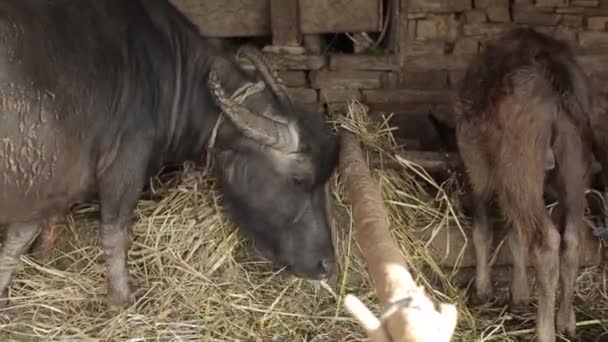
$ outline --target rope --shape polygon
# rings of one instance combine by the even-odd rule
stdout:
[[[259,93],[265,89],[265,84],[262,80],[256,83],[250,82],[246,83],[235,91],[231,97],[232,100],[239,104],[241,104],[249,97],[255,94]],[[223,118],[224,116],[221,110],[211,133],[207,147],[207,153],[205,167],[205,173],[209,173],[211,166],[212,154],[215,144],[217,137],[218,132],[221,125],[224,119]]]

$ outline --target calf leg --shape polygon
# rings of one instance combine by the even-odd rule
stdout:
[[[527,256],[528,258],[526,238],[522,234],[523,227],[512,227],[512,228],[507,238],[508,245],[511,252],[513,265],[513,270],[510,294],[511,310],[514,312],[518,312],[526,310],[530,300],[530,295],[527,268]]]
[[[556,292],[558,283],[560,235],[553,223],[544,205],[543,192],[543,172],[531,172],[522,168],[516,170],[527,171],[527,175],[514,173],[515,167],[512,171],[511,177],[505,174],[502,180],[504,181],[499,192],[499,201],[504,212],[511,222],[522,245],[529,246],[530,253],[535,271],[537,283],[538,303],[536,329],[538,341],[547,342],[555,341],[555,329],[554,312]]]
[[[489,253],[493,236],[489,221],[489,217],[487,205],[487,197],[476,193],[474,196],[474,209],[473,218],[472,237],[476,261],[475,295],[473,298],[473,303],[479,305],[487,302],[491,297],[493,290],[491,280],[491,268],[489,262]]]
[[[569,213],[566,218],[563,230],[562,242],[563,246],[561,251],[560,268],[560,274],[561,293],[556,325],[559,332],[571,337],[575,337],[576,327],[576,322],[575,315],[572,304],[574,283],[578,274],[581,236],[581,229],[583,226],[583,221],[576,215]]]
[[[521,230],[517,235],[521,245],[530,246],[530,253],[536,276],[538,299],[536,330],[538,341],[546,342],[555,341],[555,328],[554,313],[556,292],[558,283],[560,235],[544,208],[540,199],[538,205],[526,207],[525,205],[515,210],[507,208],[508,215],[516,229]],[[511,290],[515,290],[514,297],[518,290],[520,295],[527,290],[516,289],[514,284]],[[519,286],[524,286],[522,281]]]
[[[580,152],[583,150],[581,141],[574,127],[562,134],[569,134],[568,139],[558,141],[558,158],[557,179],[560,201],[560,222],[562,233],[562,244],[560,260],[560,276],[561,292],[556,324],[558,331],[571,337],[575,336],[576,322],[575,315],[572,305],[574,284],[578,273],[580,253],[580,243],[582,239],[582,231],[585,227],[584,220],[584,212],[586,204],[585,189],[590,185],[590,160],[586,160]]]
[[[4,307],[8,302],[8,287],[11,281],[13,272],[13,266],[4,263],[12,263],[23,254],[24,254],[40,232],[41,226],[39,222],[34,222],[32,223],[17,223],[9,225],[6,229],[6,237],[0,252],[0,258],[2,262],[2,265],[0,269],[0,296],[5,299],[0,300],[0,307]]]
[[[42,227],[40,233],[31,246],[31,255],[39,262],[43,263],[47,262],[51,252],[55,245],[60,234],[65,218],[62,216],[55,216],[48,219]]]
[[[459,144],[460,152],[468,174],[468,179],[472,189],[472,203],[473,207],[472,228],[472,238],[476,261],[475,293],[472,299],[472,304],[479,305],[485,303],[490,298],[492,293],[491,274],[491,268],[489,262],[489,253],[493,236],[489,220],[488,204],[491,198],[492,190],[489,173],[489,167],[480,150],[474,145],[466,144],[467,139],[459,139]]]
[[[538,341],[555,341],[555,317],[554,313],[559,271],[559,257],[560,235],[556,228],[547,216],[541,225],[543,230],[543,237],[541,241],[533,243],[531,252],[533,265],[535,269],[538,295],[538,303],[536,329]]]

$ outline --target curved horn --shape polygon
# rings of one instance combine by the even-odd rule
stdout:
[[[257,49],[251,46],[243,46],[238,51],[237,55],[241,55],[250,60],[253,65],[261,75],[263,79],[269,86],[280,101],[284,102],[284,104],[290,106],[292,103],[282,81],[276,72],[272,67],[264,55]]]
[[[255,114],[245,107],[240,105],[228,97],[227,97],[223,88],[219,81],[217,73],[212,70],[209,74],[208,82],[213,99],[216,103],[242,133],[249,138],[263,144],[284,152],[293,152],[295,149],[293,137],[288,127],[284,125],[260,115]]]

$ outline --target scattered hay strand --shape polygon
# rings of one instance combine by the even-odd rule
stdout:
[[[367,338],[358,323],[344,307],[347,294],[352,293],[376,315],[381,312],[358,245],[355,241],[349,201],[339,175],[332,180],[340,273],[333,295],[326,291],[316,291],[308,282],[289,277],[256,256],[250,245],[223,216],[220,208],[221,196],[215,189],[214,181],[199,169],[187,168],[180,172],[154,180],[149,191],[138,203],[129,262],[137,303],[125,311],[108,310],[105,299],[105,269],[98,241],[98,208],[94,205],[81,205],[74,209],[58,238],[58,244],[46,262],[41,263],[24,256],[10,288],[11,306],[0,311],[0,341],[37,341],[60,340],[100,341],[363,341]],[[453,178],[439,184],[418,166],[396,157],[392,152],[397,145],[387,120],[374,124],[369,121],[365,107],[354,101],[345,115],[332,118],[335,124],[354,133],[362,141],[367,160],[397,162],[401,169],[377,168],[370,172],[383,197],[391,225],[390,232],[417,283],[436,301],[456,303],[459,320],[452,341],[507,341],[528,340],[533,336],[526,330],[534,327],[532,316],[512,317],[501,303],[479,309],[466,306],[466,286],[456,285],[456,270],[440,267],[440,258],[431,247],[432,238],[443,230],[462,235],[469,229],[467,221],[461,213],[457,195],[459,184]],[[583,336],[596,337],[608,330],[608,324],[600,320],[608,310],[608,274],[603,265],[582,270],[577,281],[575,304]],[[448,246],[463,255],[468,242],[464,246]],[[417,238],[419,232],[428,232],[429,239]],[[499,284],[496,290],[507,290],[506,284]]]

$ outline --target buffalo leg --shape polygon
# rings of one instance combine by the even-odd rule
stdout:
[[[101,243],[106,257],[106,265],[108,273],[108,300],[111,306],[127,306],[131,304],[132,300],[130,294],[128,265],[127,264],[127,253],[130,246],[130,223],[128,219],[123,217],[109,219],[108,216],[101,214],[107,218],[103,219],[101,227],[102,231]]]
[[[0,258],[3,264],[0,269],[0,296],[5,299],[0,300],[0,307],[4,307],[8,302],[8,287],[10,284],[13,272],[12,266],[4,264],[5,262],[10,263],[14,262],[25,253],[36,238],[40,232],[41,226],[39,222],[35,222],[33,223],[17,223],[9,225],[6,229],[6,237],[1,250],[0,251]]]
[[[131,241],[132,215],[144,185],[145,179],[145,173],[148,167],[146,156],[139,153],[131,153],[128,148],[114,161],[113,165],[102,174],[100,181],[101,237],[101,243],[105,254],[108,277],[108,301],[111,306],[125,307],[131,305],[133,301],[129,284],[129,274],[127,260],[127,255]]]

